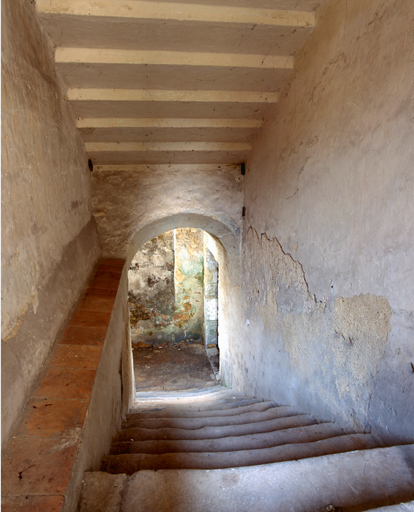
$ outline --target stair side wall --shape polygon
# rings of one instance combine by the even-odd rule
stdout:
[[[91,179],[84,144],[76,128],[73,114],[64,97],[54,65],[53,52],[46,34],[38,22],[33,1],[28,0],[6,0],[2,5],[2,405],[2,448],[6,444],[54,342],[58,338],[94,268],[100,254],[100,250],[95,223],[91,215]]]
[[[84,471],[99,471],[102,457],[108,453],[112,439],[120,428],[122,421],[131,407],[134,399],[134,392],[128,317],[127,293],[128,287],[128,267],[124,265],[102,352],[90,398],[87,415],[85,419],[76,459],[73,466],[62,512],[72,512],[79,499]]]

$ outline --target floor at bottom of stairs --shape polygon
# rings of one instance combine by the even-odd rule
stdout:
[[[184,344],[166,344],[157,347],[141,348],[134,348],[133,353],[136,392],[159,391],[172,391],[196,388],[200,389],[214,387],[217,382],[209,360],[205,351],[204,345],[195,343],[188,343]]]

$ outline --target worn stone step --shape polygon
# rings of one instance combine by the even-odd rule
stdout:
[[[308,415],[296,415],[292,416],[248,424],[224,426],[208,426],[197,429],[186,429],[170,428],[154,429],[130,428],[121,430],[114,438],[114,442],[127,441],[131,439],[150,440],[168,440],[179,439],[183,440],[200,439],[213,439],[245,435],[251,435],[262,432],[261,433],[308,425],[317,423],[316,419]]]
[[[135,405],[131,412],[131,414],[142,412],[151,412],[151,410],[158,410],[165,407],[167,405],[169,409],[174,410],[191,411],[196,409],[199,410],[218,410],[233,409],[247,406],[263,402],[264,400],[257,398],[248,398],[242,399],[239,398],[235,399],[230,399],[213,401],[208,404],[195,402],[196,403],[167,403],[162,401],[156,402],[144,402]]]
[[[186,398],[207,400],[219,396],[234,396],[245,397],[249,396],[239,391],[236,391],[221,385],[216,385],[212,388],[205,388],[201,389],[197,388],[180,390],[166,391],[149,391],[147,392],[143,391],[137,392],[138,399],[147,398],[152,398],[165,400],[174,399],[186,399]]]
[[[332,511],[351,512],[372,510],[378,507],[407,502],[394,508],[385,508],[384,512],[399,510],[406,512],[414,510],[410,501],[414,499],[414,445],[408,445],[349,452],[265,465],[206,471],[184,470],[139,471],[130,477],[97,472],[85,474],[80,512],[96,512],[96,504],[101,501],[114,503],[114,508],[108,509],[114,512],[203,512],[209,511],[236,512],[313,512]]]
[[[365,512],[414,512],[414,501],[404,503],[400,503],[393,505],[377,508],[374,509],[370,508],[369,510],[365,510]]]
[[[128,441],[116,442],[112,444],[110,454],[112,455],[136,453],[155,454],[186,452],[217,452],[261,449],[286,444],[313,442],[319,440],[342,435],[348,433],[333,423],[323,423],[265,433],[257,433],[253,435],[230,437],[215,439],[193,440],[172,440],[142,441],[131,438]]]
[[[140,403],[144,401],[161,401],[165,403],[169,402],[178,403],[185,403],[192,402],[207,403],[215,400],[241,398],[253,398],[251,397],[247,397],[241,393],[230,390],[221,386],[214,386],[209,388],[199,389],[194,389],[179,391],[148,391],[150,392],[140,391],[136,393],[136,401]]]
[[[226,416],[237,415],[250,412],[262,412],[274,407],[278,407],[279,405],[271,401],[262,401],[250,405],[224,409],[210,409],[206,410],[196,406],[184,408],[178,407],[174,408],[168,407],[163,407],[155,408],[152,410],[144,412],[139,411],[135,412],[134,411],[127,415],[127,419],[163,418],[175,417],[179,418],[192,417],[221,416]]]
[[[153,418],[138,419],[134,416],[132,419],[130,416],[124,424],[126,428],[144,428],[148,429],[167,428],[194,429],[198,429],[207,426],[225,426],[261,422],[277,418],[292,416],[298,414],[295,410],[288,406],[272,408],[261,412],[251,412],[228,416],[215,416],[212,411],[210,416],[185,418],[187,417]]]
[[[103,459],[101,470],[116,474],[123,473],[130,475],[137,471],[146,470],[175,469],[213,469],[232,468],[244,466],[268,464],[278,462],[301,459],[343,452],[373,448],[378,447],[378,442],[373,436],[365,434],[355,434],[342,436],[309,443],[290,444],[263,449],[226,452],[180,453],[173,453],[159,455],[149,454],[131,454],[109,455]]]

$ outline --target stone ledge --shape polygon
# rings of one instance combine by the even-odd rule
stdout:
[[[114,308],[125,260],[105,259],[99,263],[96,272],[66,328],[39,386],[26,407],[23,421],[16,435],[11,439],[4,452],[2,467],[2,509],[8,512],[32,510],[55,512],[70,509],[68,501],[72,501],[70,486],[73,470],[78,460],[91,401],[92,392],[110,324],[118,321]]]

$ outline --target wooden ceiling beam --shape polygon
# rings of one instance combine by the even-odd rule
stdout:
[[[220,152],[251,151],[251,144],[243,142],[154,142],[102,142],[88,142],[84,145],[88,153],[100,152],[142,152],[146,153],[151,152],[204,152],[209,151]]]
[[[260,128],[262,124],[262,120],[252,119],[208,119],[186,118],[165,119],[161,118],[82,118],[77,120],[77,127],[80,128],[227,128],[231,129],[238,128]]]
[[[85,89],[69,89],[67,92],[67,98],[71,101],[87,101],[91,102],[98,101],[139,102],[195,102],[236,103],[276,103],[278,94],[267,92],[235,91],[186,90],[167,90],[101,89],[87,88]]]
[[[130,0],[115,1],[111,0],[36,0],[37,11],[41,14],[51,14],[119,18],[188,21],[194,21],[212,23],[222,23],[278,26],[311,27],[315,26],[315,16],[313,12],[279,10],[255,8],[196,4]]]
[[[57,64],[70,63],[118,65],[119,64],[142,65],[189,66],[202,66],[236,68],[281,69],[293,69],[294,57],[271,55],[260,55],[192,52],[158,51],[147,51],[116,49],[78,48],[57,48],[55,54],[55,60]]]
[[[169,171],[174,172],[182,170],[189,171],[196,170],[200,171],[231,170],[239,169],[239,165],[227,164],[220,165],[214,164],[158,164],[147,165],[143,164],[119,165],[99,164],[94,166],[94,171],[108,172],[117,171],[126,171],[124,172],[132,171],[136,172],[143,171],[162,171],[160,172]]]

